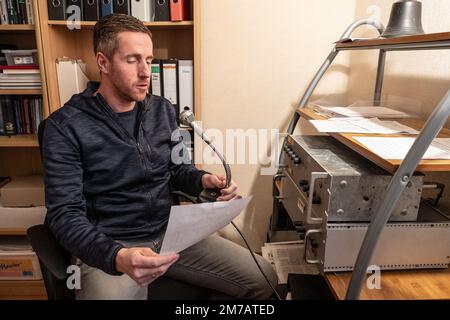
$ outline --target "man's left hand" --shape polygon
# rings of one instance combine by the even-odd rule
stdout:
[[[238,188],[237,184],[233,181],[231,181],[229,188],[225,188],[226,184],[226,178],[223,176],[209,174],[205,174],[202,178],[202,182],[203,188],[208,189],[212,189],[217,188],[221,189],[221,196],[217,198],[217,201],[227,201],[232,200],[238,197],[237,192],[237,188]]]

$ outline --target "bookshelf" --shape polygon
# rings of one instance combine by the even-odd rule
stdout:
[[[35,29],[35,25],[29,24],[13,24],[9,25],[0,25],[0,32],[5,31],[34,31]]]
[[[0,96],[6,95],[21,96],[32,96],[34,95],[42,97],[42,107],[43,117],[46,118],[49,114],[47,93],[46,76],[44,70],[44,53],[41,40],[40,23],[38,16],[38,5],[43,1],[32,0],[35,24],[18,24],[0,25],[0,43],[14,45],[19,49],[38,49],[38,59],[41,73],[42,89],[0,89]],[[42,174],[42,168],[38,146],[38,140],[36,134],[22,135],[0,136],[0,156],[2,159],[2,166],[0,166],[0,176],[8,176],[12,177],[24,175]],[[20,155],[21,159],[16,157]]]
[[[36,135],[20,135],[16,136],[0,136],[0,147],[9,148],[35,148],[39,146],[38,139]]]
[[[24,229],[6,229],[0,228],[0,236],[14,235],[15,236],[25,236],[26,234],[26,230]]]
[[[0,281],[0,300],[47,300],[47,295],[44,284],[43,280],[33,280],[31,281]]]
[[[161,21],[159,22],[143,22],[146,26],[152,29],[188,29],[194,27],[194,21],[190,21],[170,22]],[[95,21],[81,21],[77,23],[83,28],[93,29],[96,23]],[[67,25],[66,21],[52,20],[48,20],[48,25],[55,26],[65,26]]]
[[[95,21],[78,21],[80,28],[71,30],[67,26],[66,21],[49,20],[47,4],[39,1],[39,20],[41,24],[41,30],[43,49],[45,53],[45,71],[47,82],[49,108],[52,113],[60,107],[55,60],[63,56],[81,59],[87,64],[87,75],[90,80],[99,81],[99,76],[93,51],[92,38]],[[196,118],[201,119],[200,92],[200,59],[200,12],[201,0],[193,0],[193,8],[192,21],[172,22],[144,22],[153,34],[154,53],[155,59],[165,59],[172,58],[194,60],[194,81],[195,85],[194,94]]]
[[[47,1],[37,0],[32,0],[35,17],[35,25],[0,25],[0,42],[9,39],[4,43],[16,45],[20,49],[28,49],[37,48],[42,82],[42,89],[36,90],[0,90],[0,95],[41,95],[43,100],[44,119],[61,107],[57,80],[56,59],[64,56],[83,60],[86,64],[88,79],[98,81],[99,77],[92,45],[93,28],[96,22],[80,22],[80,29],[71,30],[66,26],[66,22],[49,20],[48,15]],[[201,67],[200,12],[201,0],[193,0],[193,8],[192,21],[175,22],[146,22],[145,25],[153,32],[154,56],[159,59],[177,58],[194,61],[194,89],[195,111],[197,119],[201,119],[201,107],[200,103],[201,93]],[[0,176],[9,176],[13,178],[17,176],[42,174],[42,164],[40,156],[38,140],[36,135],[16,135],[14,136],[0,136]],[[47,299],[43,281],[0,281],[0,299]],[[15,235],[25,235],[27,230],[19,229],[0,229],[0,236]]]
[[[41,40],[40,23],[37,17],[38,2],[44,2],[39,0],[32,0],[35,24],[22,24],[0,25],[0,43],[5,44],[16,45],[18,49],[37,49],[42,81],[42,89],[0,89],[0,95],[29,96],[38,96],[42,97],[42,109],[44,118],[49,115],[46,80],[46,76],[44,70],[44,54]],[[28,175],[42,174],[42,165],[38,146],[39,146],[36,134],[24,135],[0,136],[0,157],[1,161],[0,170],[0,176],[9,176],[13,178],[17,176]],[[40,300],[47,299],[47,295],[45,289],[43,281],[2,281],[0,283],[0,300],[8,299],[9,300],[24,299]],[[10,229],[0,228],[0,236],[26,236],[26,229]]]
[[[41,90],[43,89],[0,89],[0,95],[41,95],[43,91]]]

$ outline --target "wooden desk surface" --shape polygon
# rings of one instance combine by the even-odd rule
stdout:
[[[374,289],[370,290],[364,285],[360,298],[362,300],[439,300],[443,299],[450,300],[450,268],[443,270],[416,270],[394,271],[381,271],[381,290]],[[337,299],[344,300],[351,277],[351,273],[326,273],[325,278]]]

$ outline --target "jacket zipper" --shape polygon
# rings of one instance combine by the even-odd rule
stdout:
[[[145,161],[144,152],[142,147],[139,141],[139,130],[138,132],[137,139],[129,134],[129,132],[122,127],[122,126],[118,124],[116,120],[111,113],[110,107],[106,105],[106,102],[105,102],[103,97],[99,94],[97,94],[97,98],[101,105],[105,110],[108,116],[116,128],[117,128],[134,142],[138,151],[141,162],[143,164],[145,177],[147,178],[147,166]],[[140,128],[144,117],[145,110],[143,110],[142,112],[141,110],[138,120],[138,128]]]
[[[99,101],[101,105],[105,110],[108,116],[112,121],[116,127],[117,127],[124,133],[134,141],[139,154],[139,157],[144,168],[144,175],[146,182],[148,179],[148,169],[147,164],[145,158],[144,151],[140,142],[139,141],[141,130],[142,123],[144,118],[144,116],[147,110],[140,110],[139,113],[137,122],[138,128],[137,136],[136,138],[130,135],[128,131],[123,128],[120,124],[118,124],[111,113],[112,112],[105,102],[104,103],[103,98],[99,93],[97,96]],[[149,201],[149,208],[151,208],[151,199],[152,197],[149,191],[148,203]]]

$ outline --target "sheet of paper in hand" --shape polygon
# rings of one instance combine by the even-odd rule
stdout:
[[[198,204],[178,206],[172,206],[169,221],[163,241],[160,254],[169,253],[178,253],[187,248],[204,239],[218,230],[226,226],[236,217],[237,217],[248,204],[252,196],[226,202],[219,202]]]

